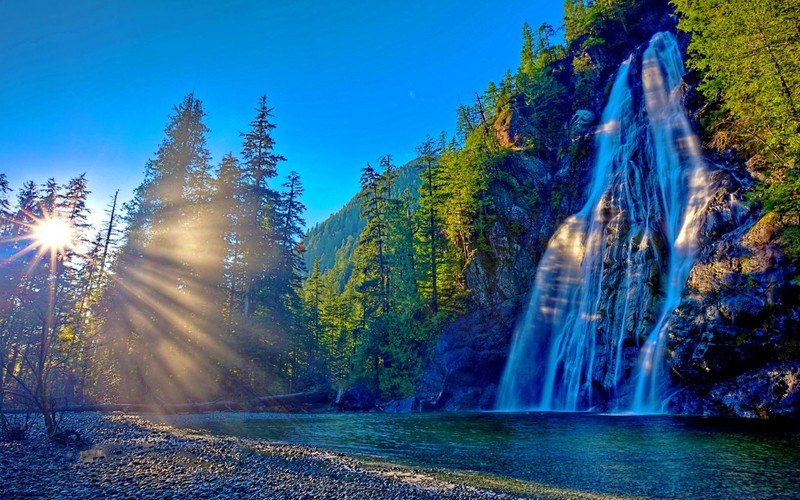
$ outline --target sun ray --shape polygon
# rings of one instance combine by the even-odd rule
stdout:
[[[68,220],[56,217],[46,218],[38,222],[33,228],[33,236],[37,243],[45,247],[59,251],[65,250],[73,245],[74,229]]]

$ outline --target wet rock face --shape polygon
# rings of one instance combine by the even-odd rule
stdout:
[[[717,416],[730,416],[750,418],[767,418],[796,416],[800,411],[800,361],[789,361],[780,363],[770,363],[765,366],[748,371],[728,380],[698,388],[685,388],[671,400],[671,410],[677,413]]]
[[[549,201],[552,189],[554,167],[540,159],[521,152],[508,154],[501,166],[503,173],[488,189],[493,205],[496,219],[465,271],[465,279],[471,294],[470,299],[475,308],[491,308],[508,300],[517,298],[528,293],[536,271],[536,265],[558,221]]]
[[[704,227],[704,243],[698,260],[692,270],[680,303],[669,323],[671,355],[670,363],[678,379],[679,394],[670,402],[672,410],[681,413],[692,413],[763,417],[795,412],[799,409],[797,380],[800,352],[800,289],[791,283],[795,270],[782,253],[777,242],[778,222],[773,215],[762,216],[756,209],[744,203],[741,191],[734,188],[735,180],[728,178],[725,186],[712,201]]]
[[[510,104],[502,110],[493,125],[498,142],[501,147],[517,151],[524,149],[532,143],[539,141],[539,133],[521,113],[517,104]]]
[[[370,391],[364,384],[357,384],[346,391],[337,403],[339,407],[346,411],[368,411],[375,408],[376,400],[375,394]]]
[[[596,122],[597,116],[592,111],[581,109],[576,111],[570,121],[569,126],[570,140],[576,140],[590,132],[590,126]]]
[[[451,411],[463,409],[493,409],[496,388],[503,371],[508,354],[510,333],[521,309],[516,301],[507,301],[491,309],[477,311],[460,318],[445,329],[435,349],[434,357],[419,386],[417,396],[424,410],[438,410]]]
[[[800,410],[800,362],[795,361],[777,364],[770,364],[760,369],[749,371],[728,382],[715,385],[709,392],[709,399],[720,406],[722,411],[737,416],[767,418],[779,416],[796,415]]]

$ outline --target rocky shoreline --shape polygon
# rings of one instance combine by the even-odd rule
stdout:
[[[20,442],[0,442],[0,498],[40,497],[47,498],[382,498],[511,498],[504,494],[448,482],[423,472],[397,468],[376,467],[359,460],[326,450],[254,440],[213,436],[154,423],[140,416],[124,414],[83,413],[67,415],[63,425],[81,431],[82,444],[60,445],[46,441],[39,424],[34,428],[28,440]]]

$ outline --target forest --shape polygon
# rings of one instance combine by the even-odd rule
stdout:
[[[343,214],[305,231],[302,179],[294,172],[279,173],[283,157],[271,134],[276,126],[266,95],[258,100],[252,122],[243,125],[241,150],[214,161],[209,154],[203,102],[191,92],[174,107],[159,144],[131,201],[110,200],[104,223],[95,227],[88,223],[89,178],[41,179],[12,187],[0,173],[0,415],[4,432],[14,431],[6,413],[22,409],[43,414],[49,434],[59,433],[55,412],[67,407],[103,403],[169,404],[230,399],[245,401],[260,396],[365,386],[384,402],[412,396],[444,328],[480,304],[467,277],[477,263],[491,270],[502,258],[491,244],[499,226],[512,235],[526,230],[509,212],[504,193],[513,193],[528,214],[550,229],[563,221],[582,196],[581,177],[591,156],[592,135],[576,132],[608,96],[610,79],[621,56],[652,30],[653,15],[668,8],[666,2],[639,0],[566,0],[564,26],[523,26],[519,66],[457,108],[455,135],[429,135],[416,147],[417,159],[398,167],[389,153],[364,165],[358,194]],[[698,82],[696,99],[704,103],[696,117],[704,144],[719,158],[746,162],[755,182],[748,199],[779,229],[781,249],[796,266],[800,259],[800,4],[792,1],[674,0],[671,4],[688,51],[688,78]],[[509,173],[521,160],[547,164],[546,185],[525,184]]]

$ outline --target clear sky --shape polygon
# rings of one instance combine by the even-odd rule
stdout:
[[[357,192],[360,167],[389,152],[399,165],[413,158],[414,148],[428,134],[453,133],[457,106],[502,77],[506,69],[518,67],[523,21],[535,27],[546,21],[557,27],[561,22],[561,1],[532,0],[474,1],[220,1],[0,0],[0,171],[7,174],[15,191],[29,178],[40,183],[52,176],[62,183],[83,172],[87,173],[94,212],[100,212],[118,188],[123,201],[142,180],[145,162],[155,154],[173,106],[193,89],[207,113],[208,143],[215,165],[228,150],[238,154],[241,148],[239,132],[246,130],[260,95],[265,94],[274,110],[276,152],[289,159],[279,166],[279,179],[296,169],[305,187],[308,226],[327,218]]]

